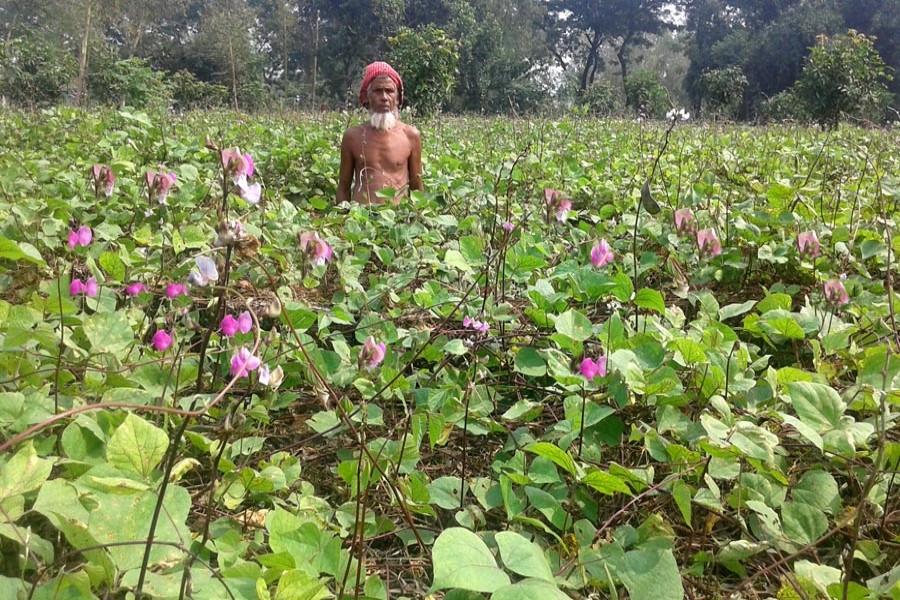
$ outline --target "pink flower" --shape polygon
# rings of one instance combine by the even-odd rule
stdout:
[[[141,293],[146,292],[146,286],[141,282],[135,282],[128,285],[124,288],[126,295],[132,297],[137,296]]]
[[[596,361],[586,357],[582,362],[579,369],[582,376],[589,380],[589,381],[598,376],[603,377],[607,374],[607,356],[599,356]]]
[[[722,250],[720,241],[714,229],[710,228],[697,231],[696,236],[699,254],[703,257],[714,257],[720,255]]]
[[[820,244],[815,231],[807,231],[798,235],[797,242],[798,251],[803,258],[814,258],[818,256],[820,252]]]
[[[595,268],[600,268],[610,263],[614,260],[614,255],[609,245],[605,239],[601,239],[598,245],[593,247],[591,251],[591,262]]]
[[[553,213],[559,222],[565,222],[568,213],[572,207],[571,201],[567,199],[563,196],[563,192],[549,188],[544,188],[545,202],[548,212],[548,220],[550,213]]]
[[[69,292],[71,296],[76,296],[81,295],[85,293],[85,285],[83,281],[79,279],[72,279],[69,288]]]
[[[68,246],[73,249],[77,246],[88,246],[92,240],[92,232],[91,228],[85,225],[81,225],[77,230],[70,230],[68,238]]]
[[[238,195],[249,204],[256,205],[259,203],[261,196],[261,185],[258,183],[247,185],[246,178],[242,176],[236,183],[238,190]]]
[[[502,224],[502,229],[508,233],[513,231],[514,227],[513,223],[507,221]]]
[[[238,147],[234,147],[223,150],[221,154],[221,159],[222,165],[227,174],[233,177],[233,183],[237,184],[240,177],[252,177],[255,167],[253,160],[249,153],[243,155]]]
[[[226,337],[232,337],[238,332],[245,333],[249,332],[252,328],[253,323],[251,315],[245,310],[236,320],[231,314],[225,316],[220,324],[222,332]]]
[[[239,376],[243,378],[249,377],[249,372],[258,369],[261,364],[261,360],[257,357],[253,356],[243,345],[233,356],[231,360],[231,365],[230,374],[233,376]]]
[[[89,277],[86,282],[79,279],[73,279],[70,283],[69,292],[71,296],[85,295],[92,298],[97,296],[98,290],[98,283],[94,277]]]
[[[849,302],[849,295],[840,279],[831,279],[824,284],[824,293],[826,301],[831,305],[835,307],[843,306]]]
[[[572,205],[570,200],[564,198],[560,200],[555,212],[556,217],[557,221],[562,222],[566,220],[568,212],[571,210]]]
[[[178,283],[170,282],[165,289],[165,294],[169,299],[173,299],[180,295],[187,295],[187,289],[184,283]]]
[[[360,353],[360,362],[364,364],[367,368],[373,368],[379,365],[384,359],[386,355],[386,346],[384,342],[376,343],[374,337],[370,336],[365,340],[362,351]]]
[[[326,264],[331,258],[333,250],[324,240],[320,239],[316,233],[312,232],[307,232],[300,235],[300,248],[308,254],[312,266],[318,266]]]
[[[466,316],[463,320],[463,327],[468,328],[480,333],[486,333],[489,331],[490,327],[488,322],[483,322],[474,319],[470,317]]]
[[[684,208],[675,211],[674,216],[676,230],[678,234],[682,235],[692,233],[694,228],[693,224],[694,218],[693,212],[688,208]]]
[[[95,195],[99,197],[102,190],[104,196],[109,198],[112,194],[116,179],[114,174],[109,166],[97,164],[92,166],[92,177],[95,188]]]
[[[163,352],[169,348],[172,344],[173,336],[164,330],[161,329],[157,330],[152,339],[152,346],[158,351]]]
[[[146,174],[147,183],[151,196],[156,196],[159,204],[165,204],[167,196],[171,187],[177,182],[177,175],[173,172],[156,172],[152,170],[148,170]]]

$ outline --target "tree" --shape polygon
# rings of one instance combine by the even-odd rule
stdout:
[[[568,43],[569,49],[573,52],[580,67],[578,88],[580,93],[593,83],[601,66],[600,61],[600,48],[603,43],[612,43],[620,67],[623,81],[628,78],[628,52],[631,48],[647,43],[647,36],[660,33],[672,27],[669,13],[677,3],[660,0],[550,0],[549,8],[557,29]]]
[[[422,114],[431,115],[438,111],[449,99],[456,80],[456,71],[459,54],[459,43],[446,36],[445,31],[429,26],[416,29],[402,28],[396,36],[389,38],[390,58],[394,67],[403,73],[404,85],[404,95],[408,103]]]
[[[817,46],[812,51],[795,86],[796,94],[805,104],[810,115],[824,127],[836,127],[843,114],[880,116],[890,100],[886,84],[891,78],[871,38],[850,29],[847,34],[828,38],[822,35]]]

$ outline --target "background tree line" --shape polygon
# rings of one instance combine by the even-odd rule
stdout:
[[[659,118],[672,106],[688,106],[704,115],[748,119],[763,116],[813,118],[833,124],[835,112],[875,120],[885,117],[899,85],[889,75],[900,63],[900,0],[80,0],[0,0],[0,96],[17,105],[34,106],[64,101],[80,105],[104,103],[135,106],[162,103],[184,108],[230,106],[242,109],[338,107],[352,105],[362,66],[380,57],[393,61],[405,77],[410,101],[418,111],[533,112],[576,108],[601,114],[631,112]],[[812,100],[825,96],[832,114],[825,116]]]

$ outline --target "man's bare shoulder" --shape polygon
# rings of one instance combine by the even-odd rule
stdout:
[[[419,131],[415,126],[404,123],[402,124],[405,133],[408,139],[412,141],[418,141],[422,138]]]
[[[359,125],[349,127],[344,131],[343,138],[344,141],[353,141],[361,139],[365,127],[364,123]]]

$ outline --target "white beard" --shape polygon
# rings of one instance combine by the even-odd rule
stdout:
[[[386,131],[392,129],[398,121],[398,117],[395,111],[383,113],[381,112],[370,112],[370,124],[375,130]]]

